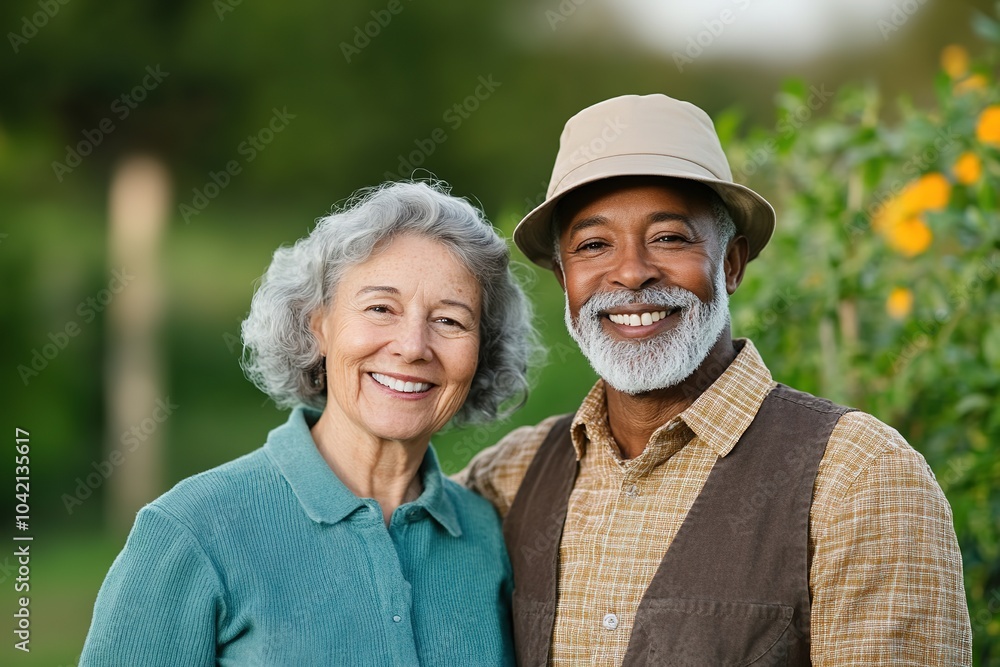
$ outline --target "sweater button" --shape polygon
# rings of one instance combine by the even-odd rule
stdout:
[[[619,621],[617,616],[613,613],[609,613],[604,616],[602,624],[605,629],[610,630],[615,630],[618,626]]]
[[[392,618],[393,621],[397,623],[400,622],[401,622],[401,616],[397,615],[394,615]]]

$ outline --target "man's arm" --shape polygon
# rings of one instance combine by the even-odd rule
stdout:
[[[814,553],[810,579],[812,594],[812,661],[817,665],[855,666],[882,665],[971,665],[971,628],[963,586],[962,563],[949,504],[923,457],[905,442],[898,433],[869,415],[851,412],[842,419],[830,441],[841,437],[841,461],[829,463],[826,475],[828,493],[820,510],[823,515],[814,524]],[[845,474],[829,469],[837,465]]]
[[[470,462],[467,467],[452,477],[452,479],[481,495],[490,501],[502,517],[505,517],[529,466],[542,442],[560,416],[552,416],[533,426],[526,426],[515,429],[496,444],[481,451]]]

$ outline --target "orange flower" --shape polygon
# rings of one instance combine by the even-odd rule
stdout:
[[[953,44],[944,48],[940,57],[942,69],[954,80],[960,79],[968,72],[969,58],[969,54],[963,46]]]
[[[884,203],[878,211],[873,215],[872,226],[876,231],[884,233],[899,223],[906,215],[899,196],[897,196]]]
[[[983,110],[978,121],[976,132],[977,139],[981,142],[996,145],[1000,145],[1000,105],[993,105]]]
[[[988,82],[986,77],[980,74],[975,74],[953,85],[955,94],[960,95],[976,90],[982,90],[986,88]]]
[[[877,230],[884,231],[894,226],[907,218],[919,215],[928,210],[938,210],[946,206],[950,197],[951,185],[946,177],[938,172],[932,172],[921,177],[905,186],[898,194],[883,205],[874,218],[873,225]]]
[[[957,181],[964,185],[970,185],[975,183],[980,179],[982,172],[982,163],[979,157],[974,153],[970,151],[962,154],[955,163],[953,168]]]
[[[946,206],[950,197],[951,185],[947,178],[939,172],[933,172],[924,175],[904,188],[900,196],[906,215],[918,214],[930,210],[940,210]]]
[[[940,210],[947,205],[951,192],[951,184],[945,176],[938,172],[931,172],[908,184],[899,194],[888,201],[874,217],[872,222],[875,230],[883,234],[892,248],[906,257],[913,257],[926,251],[932,240],[931,230],[921,216],[928,211]]]
[[[931,230],[921,218],[913,216],[899,222],[886,231],[886,235],[890,246],[906,257],[913,257],[926,251],[929,247],[933,238]]]
[[[886,301],[885,308],[890,317],[899,320],[904,319],[912,310],[914,299],[912,291],[906,288],[899,287],[895,287],[890,293]]]

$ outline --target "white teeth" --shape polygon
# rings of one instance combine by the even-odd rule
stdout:
[[[375,373],[370,374],[378,383],[401,393],[418,393],[426,391],[430,389],[432,385],[429,383],[419,383],[401,381],[383,374]]]
[[[638,314],[609,314],[609,319],[614,323],[629,326],[647,326],[660,320],[665,319],[667,315],[667,311],[655,311]]]

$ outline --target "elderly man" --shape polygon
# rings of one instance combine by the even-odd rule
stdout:
[[[735,183],[709,116],[692,105],[660,95],[615,97],[584,110],[566,122],[546,200],[519,223],[514,241],[530,260],[553,271],[566,296],[566,324],[600,378],[574,413],[518,429],[476,457],[459,478],[492,501],[501,513],[515,578],[514,621],[519,665],[965,665],[971,663],[971,631],[962,582],[962,566],[949,505],[924,459],[895,430],[868,415],[775,383],[751,340],[731,338],[727,299],[774,231],[774,210],[759,194]]]

